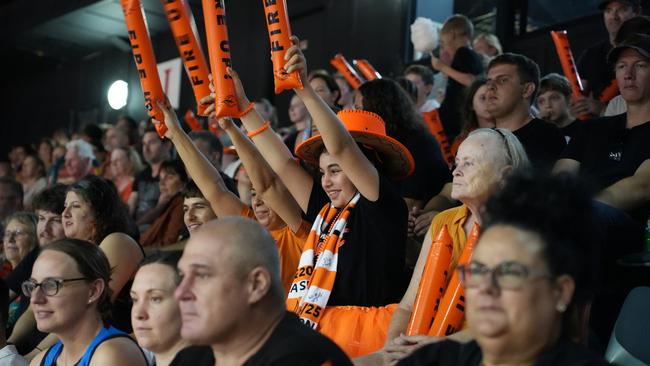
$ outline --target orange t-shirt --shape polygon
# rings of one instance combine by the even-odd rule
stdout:
[[[280,258],[281,279],[285,290],[285,294],[287,294],[291,285],[299,263],[303,248],[311,229],[311,225],[306,221],[303,220],[299,228],[295,234],[286,224],[283,228],[269,231],[272,237],[275,239]],[[242,208],[241,216],[256,219],[253,210],[247,205]]]

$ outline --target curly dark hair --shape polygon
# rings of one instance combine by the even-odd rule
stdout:
[[[110,322],[112,305],[111,300],[112,291],[109,286],[112,270],[105,254],[98,246],[90,242],[82,240],[69,238],[65,238],[43,247],[39,256],[44,252],[48,250],[57,251],[65,254],[72,258],[75,262],[79,271],[86,280],[86,282],[90,283],[98,279],[103,281],[105,285],[104,289],[97,302],[97,309],[105,323]]]
[[[383,78],[369,81],[361,85],[358,90],[363,95],[363,109],[377,114],[384,120],[387,134],[401,142],[405,140],[410,134],[424,131],[424,122],[421,116],[417,111],[414,103],[411,98],[403,88],[396,81],[389,79]]]
[[[68,191],[74,192],[89,204],[95,216],[96,220],[95,236],[91,241],[98,245],[107,235],[116,232],[120,232],[128,234],[133,237],[137,237],[135,224],[128,214],[128,209],[125,203],[121,200],[113,183],[103,178],[93,175],[88,175],[77,182],[69,186]]]
[[[591,194],[593,190],[575,177],[567,174],[550,176],[535,172],[519,172],[509,178],[503,190],[491,197],[486,204],[483,231],[495,225],[508,225],[537,234],[542,240],[543,247],[542,252],[552,276],[569,275],[574,279],[576,285],[571,307],[575,309],[576,305],[584,304],[593,294],[595,279],[597,274],[594,269],[598,262],[595,253],[594,243],[599,242],[592,229],[597,223]]]

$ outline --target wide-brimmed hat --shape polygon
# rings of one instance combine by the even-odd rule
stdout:
[[[598,7],[600,10],[604,10],[608,4],[615,1],[618,2],[626,4],[632,7],[637,8],[641,6],[640,0],[604,0],[602,1],[601,1]]]
[[[640,54],[645,58],[650,59],[650,36],[643,34],[637,33],[625,39],[622,43],[610,50],[607,56],[607,60],[609,64],[614,64],[617,60],[621,52],[628,48],[636,50]]]
[[[408,149],[398,141],[388,136],[387,136],[384,122],[380,116],[371,112],[360,110],[344,110],[337,113],[337,115],[345,127],[356,142],[377,152],[381,160],[384,172],[395,178],[404,178],[412,174],[415,166],[414,160]],[[311,165],[318,166],[319,158],[324,146],[321,135],[316,135],[300,143],[295,150],[296,155],[303,160]]]

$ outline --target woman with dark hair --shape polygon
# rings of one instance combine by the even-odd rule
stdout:
[[[178,302],[174,297],[174,292],[181,279],[177,270],[177,265],[182,252],[178,251],[171,251],[167,252],[158,252],[148,257],[144,260],[135,276],[130,292],[133,303],[131,317],[134,330],[134,335],[139,345],[154,354],[154,365],[159,366],[167,366],[173,363],[176,357],[177,353],[188,346],[188,342],[183,340],[180,335],[181,323],[181,316]]]
[[[376,79],[362,84],[355,95],[355,108],[360,109],[378,114],[385,121],[387,134],[406,146],[413,156],[415,163],[415,169],[414,174],[402,181],[400,187],[401,195],[406,201],[409,211],[414,207],[421,208],[427,201],[441,190],[445,183],[451,181],[451,175],[447,165],[442,158],[439,146],[435,139],[425,128],[423,120],[411,98],[401,86],[391,79]]]
[[[64,239],[44,247],[34,265],[31,278],[22,284],[23,295],[30,298],[30,305],[36,316],[36,321],[39,331],[52,334],[58,338],[58,342],[34,358],[30,364],[47,366],[75,364],[80,366],[93,365],[147,365],[144,355],[132,339],[109,324],[111,308],[111,267],[105,253],[94,244],[86,241],[74,239]]]
[[[21,182],[23,186],[23,206],[27,209],[31,209],[31,205],[34,198],[38,193],[47,187],[46,168],[42,160],[35,154],[30,154],[24,159],[21,171]]]
[[[328,72],[324,70],[313,70],[308,77],[309,83],[314,90],[326,103],[331,108],[336,112],[340,109],[337,104],[341,96],[341,92],[338,85],[332,76],[330,76]]]
[[[183,198],[182,191],[189,179],[184,165],[181,160],[170,160],[162,163],[160,170],[160,179],[159,183],[160,193],[158,204],[148,214],[155,212],[157,217],[147,229],[141,234],[140,243],[143,247],[159,247],[169,245],[178,242],[180,234],[184,227],[183,216]]]
[[[459,146],[469,133],[478,128],[492,128],[496,126],[494,118],[488,113],[486,108],[487,102],[487,98],[486,93],[488,88],[486,84],[487,80],[482,76],[476,78],[468,88],[465,97],[463,107],[461,111],[461,115],[463,119],[461,132],[454,141],[452,147],[452,153],[455,157]]]
[[[575,342],[576,331],[572,326],[586,300],[591,296],[596,273],[592,266],[593,235],[594,219],[591,199],[573,177],[567,175],[558,177],[538,176],[513,176],[502,191],[491,198],[486,205],[483,233],[476,247],[471,260],[458,268],[465,290],[467,325],[475,340],[464,344],[447,340],[425,346],[403,361],[399,365],[571,365],[605,365],[604,361],[585,347]]]

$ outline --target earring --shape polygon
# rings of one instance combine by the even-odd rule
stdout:
[[[567,307],[566,304],[562,303],[558,303],[556,307],[557,311],[559,311],[561,313],[565,312]]]

